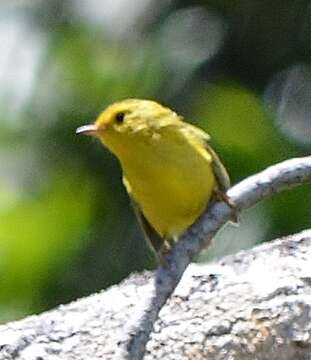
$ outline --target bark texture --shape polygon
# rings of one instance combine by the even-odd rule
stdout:
[[[222,359],[289,360],[311,359],[311,229],[292,236],[259,246],[255,249],[241,252],[207,265],[199,265],[193,264],[188,267],[175,291],[161,311],[147,346],[145,359],[199,359],[218,360]],[[154,276],[151,272],[132,275],[120,284],[102,292],[42,314],[0,326],[0,359],[39,360],[64,359],[68,360],[101,359],[112,359],[124,337],[125,324],[131,319],[135,320],[135,314],[143,306],[144,299],[153,286]]]

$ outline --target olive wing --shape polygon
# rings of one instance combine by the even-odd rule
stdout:
[[[163,240],[146,218],[142,212],[139,205],[135,200],[132,195],[130,183],[128,181],[124,176],[123,178],[123,182],[126,188],[130,198],[133,209],[141,229],[147,242],[151,249],[155,252],[158,257],[163,246],[164,242]]]
[[[212,166],[216,179],[218,186],[218,190],[225,193],[227,189],[230,188],[230,179],[228,174],[224,166],[218,156],[212,148],[209,143],[210,137],[206,132],[188,123],[184,123],[185,125],[183,133],[193,142],[198,146],[205,148],[212,158]]]

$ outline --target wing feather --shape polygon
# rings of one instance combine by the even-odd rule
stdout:
[[[197,144],[205,148],[208,153],[212,158],[212,166],[217,182],[218,186],[218,190],[225,193],[227,189],[230,188],[230,179],[228,174],[224,166],[218,156],[209,144],[210,138],[209,134],[202,130],[190,124],[186,123],[183,133],[191,140]]]
[[[123,178],[123,182],[126,188],[130,198],[133,209],[141,229],[148,244],[151,249],[155,252],[158,257],[163,246],[164,242],[160,235],[159,235],[153,227],[148,221],[145,217],[141,210],[139,205],[135,200],[132,195],[131,187],[129,182],[128,181],[124,176]]]

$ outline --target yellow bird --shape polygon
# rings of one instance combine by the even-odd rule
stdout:
[[[113,104],[106,108],[98,117],[94,124],[79,127],[76,133],[95,136],[119,159],[123,172],[123,182],[134,205],[135,212],[146,237],[152,248],[160,258],[162,254],[170,249],[171,245],[202,213],[206,208],[213,194],[226,200],[225,192],[230,186],[229,177],[223,165],[208,143],[210,138],[206,132],[188,123],[184,122],[183,118],[170,109],[150,100],[128,99]]]

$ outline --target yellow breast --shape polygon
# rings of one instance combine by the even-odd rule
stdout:
[[[179,235],[191,225],[205,209],[215,186],[215,178],[211,166],[211,156],[203,147],[195,146],[184,137],[166,129],[156,137],[143,141],[136,141],[134,148],[129,141],[119,155],[126,182],[127,188],[140,207],[145,216],[159,234],[163,237],[174,237]]]

